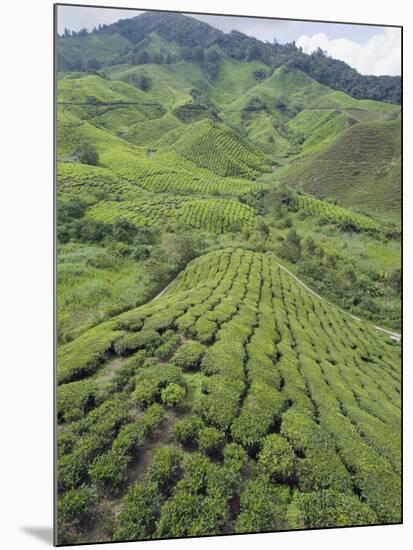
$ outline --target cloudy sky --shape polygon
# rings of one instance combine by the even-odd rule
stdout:
[[[269,19],[224,16],[192,15],[192,16],[226,32],[235,29],[264,41],[273,41],[275,37],[280,44],[295,41],[305,52],[309,53],[320,47],[330,55],[335,58],[343,60],[363,74],[385,75],[401,75],[401,32],[399,28],[348,24],[322,23]],[[100,24],[108,24],[123,18],[133,17],[143,12],[135,10],[128,10],[71,6],[58,6],[58,32],[62,33],[65,27],[76,31],[85,27],[89,30]]]

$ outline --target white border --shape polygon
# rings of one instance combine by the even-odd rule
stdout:
[[[53,153],[52,130],[52,74],[53,68],[52,45],[52,0],[9,0],[2,7],[0,42],[2,57],[0,134],[2,138],[1,172],[1,302],[2,339],[1,370],[1,473],[0,496],[2,505],[0,543],[6,550],[43,548],[51,544],[50,531],[52,524],[52,343],[52,157]],[[138,8],[148,8],[298,18],[404,25],[405,91],[405,128],[409,128],[410,114],[411,71],[407,72],[408,46],[407,38],[412,27],[409,19],[409,4],[403,0],[380,3],[374,0],[336,2],[291,0],[282,3],[265,0],[186,0],[160,1],[102,0],[94,2],[85,0],[81,3]],[[412,501],[409,490],[405,490],[404,525],[334,530],[154,542],[130,543],[129,547],[140,545],[145,548],[192,549],[211,548],[248,549],[253,543],[265,548],[276,546],[293,550],[299,548],[340,549],[373,547],[377,550],[391,547],[406,548],[408,539],[413,540]],[[409,410],[411,350],[409,339],[412,323],[412,296],[405,284],[404,308],[405,312],[405,450],[405,488],[412,487],[411,465],[411,414]],[[405,281],[412,280],[407,247],[412,237],[410,218],[411,194],[407,154],[409,150],[406,135],[405,144],[405,256],[404,261]],[[124,547],[109,544],[89,546],[99,550]]]

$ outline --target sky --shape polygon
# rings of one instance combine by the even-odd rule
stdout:
[[[363,74],[385,75],[401,75],[401,32],[399,28],[335,23],[322,23],[288,20],[265,19],[228,16],[200,15],[188,14],[197,19],[203,21],[225,32],[236,30],[270,43],[275,39],[282,44],[293,41],[308,54],[320,47],[334,58],[343,60]],[[133,10],[71,6],[58,6],[58,32],[62,33],[65,27],[77,31],[83,28],[92,29],[100,24],[109,24],[121,19],[132,17],[144,12]]]

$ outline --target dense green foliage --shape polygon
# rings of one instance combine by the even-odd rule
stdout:
[[[401,90],[400,77],[383,76],[379,77],[361,75],[345,63],[329,57],[319,49],[311,55],[307,55],[293,43],[284,45],[268,42],[264,43],[237,31],[226,34],[207,24],[180,14],[172,13],[155,13],[147,12],[142,16],[122,20],[110,25],[102,25],[91,33],[66,31],[60,38],[61,57],[59,63],[62,70],[76,70],[99,69],[103,63],[98,61],[104,58],[104,64],[124,63],[128,58],[137,64],[153,63],[168,64],[182,59],[208,63],[216,63],[219,59],[216,48],[230,58],[250,61],[262,58],[272,69],[285,64],[298,68],[322,83],[336,89],[342,90],[358,98],[368,98],[400,103]],[[87,45],[87,56],[81,54]],[[174,44],[173,48],[166,47],[168,42]],[[160,37],[165,40],[167,44],[161,44]],[[154,40],[157,44],[156,48],[151,47]]]
[[[400,217],[400,110],[398,77],[366,77],[320,52],[308,56],[293,45],[266,44],[235,31],[225,34],[202,22],[176,13],[147,13],[90,31],[66,32],[58,41],[57,118],[57,305],[58,543],[101,542],[400,522],[401,509],[401,461],[400,428],[401,383],[399,335],[378,326],[398,330],[401,322]]]
[[[241,486],[242,464],[232,465],[234,458],[224,445],[234,435],[245,450],[252,453],[259,472],[241,491],[241,510],[235,526],[236,531],[310,527],[398,521],[400,501],[399,382],[399,348],[373,327],[355,321],[351,316],[315,297],[283,271],[272,256],[239,249],[227,249],[205,255],[191,263],[166,294],[154,302],[118,316],[107,329],[121,343],[127,336],[117,336],[119,326],[142,329],[129,333],[133,341],[150,342],[141,361],[137,361],[128,400],[110,397],[78,421],[65,420],[66,430],[83,434],[76,444],[68,442],[59,463],[59,485],[69,491],[90,480],[96,486],[112,493],[123,486],[131,454],[160,421],[160,411],[150,409],[162,402],[173,409],[180,401],[190,414],[177,422],[172,433],[185,454],[183,477],[164,490],[149,480],[135,487],[125,501],[125,518],[132,514],[143,514],[144,530],[126,535],[121,523],[116,537],[167,537],[221,532],[229,520],[229,499]],[[180,358],[171,365],[147,359],[171,329],[205,341],[206,329],[211,334],[206,352],[202,345],[195,355],[179,351],[195,344],[184,344],[173,353]],[[195,367],[203,381],[195,394],[184,390]],[[128,424],[127,408],[136,404],[145,410],[143,418]],[[104,370],[93,379],[98,387],[105,378]],[[222,467],[208,459],[224,454]],[[264,404],[274,399],[267,421]],[[142,503],[140,508],[130,509],[130,498]],[[184,360],[196,356],[196,367]],[[254,497],[259,487],[263,492],[257,502]],[[61,406],[67,408],[67,391]],[[147,327],[158,326],[158,332]]]

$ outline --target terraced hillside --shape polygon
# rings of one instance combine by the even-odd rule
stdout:
[[[383,225],[373,218],[352,212],[351,210],[346,209],[325,201],[319,200],[309,195],[297,195],[295,206],[299,210],[301,210],[311,215],[320,216],[328,220],[348,227],[352,227],[356,230],[362,230],[379,231]]]
[[[162,224],[168,219],[179,221],[191,227],[207,229],[212,232],[222,233],[234,224],[238,224],[243,228],[252,227],[254,220],[254,210],[250,207],[239,202],[222,199],[209,199],[193,200],[183,197],[160,197],[155,200],[112,202],[100,202],[89,210],[88,215],[93,219],[99,220],[110,223],[117,218],[125,219],[138,226]]]
[[[227,248],[203,256],[190,264],[161,298],[114,318],[59,349],[58,368],[58,409],[60,422],[58,475],[62,531],[65,525],[65,504],[83,494],[86,511],[114,519],[114,539],[133,539],[249,531],[398,522],[400,515],[400,347],[366,323],[359,322],[309,293],[278,265],[271,255]],[[104,508],[93,499],[94,488],[106,495]]]
[[[317,153],[292,164],[290,169],[281,174],[281,180],[293,182],[295,186],[315,195],[336,199],[345,207],[360,207],[365,211],[392,220],[399,220],[401,199],[400,172],[401,136],[399,119],[394,121],[359,123],[344,131]]]
[[[69,33],[58,39],[57,118],[57,491],[58,543],[83,543],[395,523],[401,522],[401,367],[400,132],[399,81],[398,77],[368,77],[319,52],[309,57],[293,45],[263,43],[236,31],[226,34],[190,17],[150,12],[87,32]]]
[[[253,178],[263,172],[270,171],[271,167],[270,159],[265,157],[259,150],[255,150],[246,142],[237,137],[235,133],[228,128],[211,121],[202,121],[185,128],[169,132],[164,139],[166,144],[171,145],[176,152],[187,159],[222,176],[235,175],[242,177]]]

